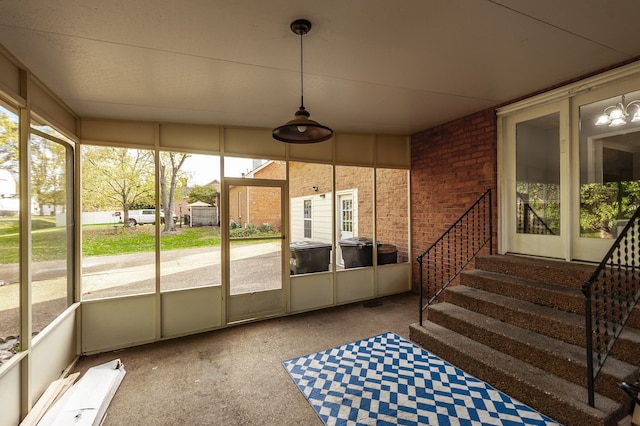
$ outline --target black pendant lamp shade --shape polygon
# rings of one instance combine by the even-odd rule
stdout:
[[[330,139],[333,134],[331,129],[316,122],[316,121],[309,119],[310,113],[301,105],[299,110],[295,114],[295,118],[285,124],[274,129],[272,134],[274,138],[282,142],[295,143],[299,144],[321,142]]]
[[[332,137],[333,132],[330,128],[320,124],[313,120],[309,119],[310,113],[304,108],[303,95],[303,75],[302,36],[308,33],[311,27],[311,23],[307,20],[303,19],[298,19],[291,23],[290,27],[293,32],[300,36],[301,50],[301,105],[299,109],[295,114],[294,118],[283,125],[278,127],[273,130],[272,134],[275,139],[283,142],[300,144],[313,143],[325,141]]]

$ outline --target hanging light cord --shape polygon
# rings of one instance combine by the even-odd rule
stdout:
[[[304,104],[303,100],[304,96],[303,73],[303,37],[304,33],[300,32],[300,70],[301,76],[300,74],[301,88],[301,108],[304,109]]]

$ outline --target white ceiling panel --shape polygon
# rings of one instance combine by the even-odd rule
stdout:
[[[289,23],[298,17],[312,20],[313,28],[304,38],[305,104],[312,118],[340,132],[368,132],[409,135],[481,109],[487,108],[595,70],[640,56],[640,42],[634,33],[635,18],[640,15],[640,1],[622,0],[607,8],[594,0],[445,0],[322,0],[241,0],[149,0],[123,1],[73,0],[2,0],[0,18],[0,42],[82,117],[205,123],[236,126],[274,127],[292,118],[300,103],[299,37],[290,32]]]

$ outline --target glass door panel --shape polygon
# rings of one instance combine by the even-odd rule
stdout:
[[[228,254],[227,322],[234,322],[262,318],[284,312],[283,271],[283,252],[284,236],[282,232],[284,213],[282,196],[285,182],[262,181],[242,179],[231,179],[225,184],[228,200],[226,207],[230,225],[228,235]]]
[[[640,205],[640,138],[640,90],[580,106],[579,148],[580,154],[579,183],[579,209],[576,213],[577,228],[580,232],[573,241],[575,257],[580,260],[600,261],[629,219]]]
[[[557,103],[507,117],[505,121],[505,134],[506,140],[502,165],[505,183],[502,190],[503,226],[502,224],[503,242],[507,252],[558,258],[565,258],[567,251],[563,235],[566,231],[562,225],[565,219],[561,201],[566,191],[562,189],[561,184],[563,173],[563,159],[560,141],[566,140],[567,127],[564,118],[566,114]]]
[[[560,158],[559,141],[560,133],[559,112],[517,123],[516,132],[516,232],[525,234],[546,235],[560,235]]]

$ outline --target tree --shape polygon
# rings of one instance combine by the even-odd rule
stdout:
[[[175,225],[173,217],[175,194],[180,169],[189,155],[184,153],[166,152],[162,152],[160,160],[160,184],[162,203],[165,218],[164,223],[164,232],[175,231]],[[167,191],[167,183],[169,187]]]
[[[36,136],[31,136],[31,197],[38,203],[40,215],[44,215],[44,205],[52,205],[54,213],[57,206],[65,206],[66,188],[66,151],[64,146],[52,141]]]
[[[124,215],[123,220],[124,225],[128,227],[129,217],[129,209],[136,204],[146,204],[154,205],[154,159],[152,151],[137,149],[128,149],[112,147],[103,147],[83,146],[82,155],[83,166],[82,170],[83,186],[83,208],[89,206],[97,210],[116,206],[123,210]]]
[[[211,205],[215,205],[216,195],[217,197],[218,191],[212,186],[200,185],[196,185],[189,191],[188,198],[188,203],[193,203],[199,201],[204,202]]]
[[[0,168],[8,171],[14,178],[17,183],[19,174],[18,168],[19,166],[18,160],[19,152],[19,136],[18,121],[16,116],[11,114],[0,107]]]

